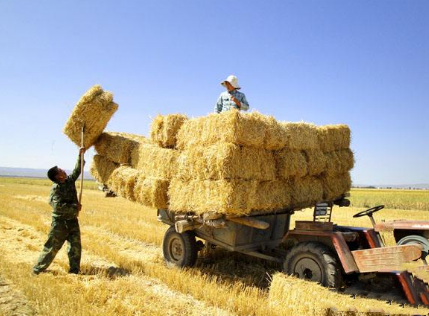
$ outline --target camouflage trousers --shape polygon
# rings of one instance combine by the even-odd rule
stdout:
[[[67,249],[70,267],[69,273],[78,273],[80,268],[81,252],[81,244],[80,231],[78,219],[65,220],[63,219],[53,218],[50,231],[42,252],[38,260],[37,264],[33,267],[33,271],[37,274],[47,269],[66,240],[68,243],[68,249]]]

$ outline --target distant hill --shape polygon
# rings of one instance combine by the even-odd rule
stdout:
[[[0,167],[0,176],[7,177],[20,177],[41,178],[47,178],[46,174],[47,170],[43,169],[21,168]],[[84,178],[90,180],[95,180],[89,172],[84,172]],[[67,174],[69,174],[73,171],[69,170],[66,170]]]

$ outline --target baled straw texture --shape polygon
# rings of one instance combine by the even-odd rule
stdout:
[[[275,152],[276,165],[278,177],[283,179],[296,178],[300,178],[306,176],[308,172],[308,167],[306,158],[302,151],[295,151],[287,149],[283,149],[283,150]]]
[[[177,172],[177,160],[179,153],[177,150],[163,148],[150,144],[141,143],[134,147],[131,156],[131,166],[143,172],[146,177],[151,177],[167,179],[171,179]]]
[[[269,149],[281,149],[284,145],[283,138],[277,136],[283,132],[280,126],[272,117],[271,118],[256,112],[246,113],[242,113],[236,110],[231,110],[217,114],[210,114],[207,116],[187,120],[182,126],[177,135],[177,147],[181,150],[196,146],[203,147],[220,142],[231,143],[238,145]]]
[[[129,164],[131,160],[131,154],[133,149],[140,143],[148,143],[148,140],[143,136],[125,133],[111,132],[103,132],[100,136],[96,141],[94,145],[96,152],[101,155],[116,163],[125,164]]]
[[[93,156],[93,160],[90,168],[90,172],[92,175],[99,183],[106,184],[108,183],[113,171],[119,167],[119,165],[109,160],[105,157],[98,155]]]
[[[153,120],[151,124],[150,137],[152,142],[162,147],[167,148],[176,148],[176,136],[179,130],[183,124],[187,119],[187,115],[177,114],[171,114],[169,115],[157,115]]]
[[[296,179],[291,182],[291,193],[292,199],[291,203],[294,208],[298,209],[307,207],[312,206],[317,203],[323,201],[323,190],[322,181],[315,177],[307,177]]]
[[[337,174],[333,176],[327,175],[321,178],[322,183],[323,187],[323,197],[325,201],[330,201],[334,200],[338,198],[343,194],[347,192],[351,189],[351,185],[352,181],[351,182],[350,172],[346,172],[342,174]]]
[[[325,152],[335,151],[336,150],[349,148],[350,144],[351,134],[350,129],[347,125],[341,124],[335,125],[327,125],[318,127],[318,133],[320,145],[320,148]]]
[[[253,180],[193,180],[185,182],[178,179],[172,179],[169,190],[170,211],[192,211],[201,214],[207,212],[215,212],[223,214],[234,215],[240,216],[249,214],[252,210],[263,210],[267,211],[280,209],[290,204],[290,189],[287,183],[282,181],[266,181],[260,182]]]
[[[286,148],[296,150],[312,150],[320,148],[318,135],[318,131],[317,126],[311,123],[301,122],[281,122],[280,124],[284,130],[287,138]]]
[[[84,146],[86,149],[93,145],[106,126],[108,122],[119,106],[113,102],[113,95],[109,92],[105,92],[99,84],[91,88],[83,95],[74,108],[62,131],[78,146],[81,146],[81,131],[83,126],[85,127],[84,136]]]
[[[334,151],[325,154],[326,160],[326,164],[324,172],[328,175],[333,176],[337,174],[342,174],[349,171],[353,168],[354,164],[354,157],[353,152],[349,149],[342,149]]]
[[[167,195],[169,184],[168,180],[153,178],[147,178],[144,174],[140,173],[139,177],[137,178],[137,182],[135,188],[134,193],[136,201],[146,206],[161,209],[168,209],[168,195]]]
[[[134,192],[135,184],[137,179],[139,175],[138,171],[130,167],[125,166],[121,166],[116,169],[111,175],[108,184],[109,188],[118,195],[131,201],[135,201],[136,199]]]
[[[321,174],[326,170],[327,158],[323,152],[322,150],[316,149],[314,150],[307,150],[303,151],[304,156],[305,155],[307,163],[308,171],[308,175],[313,176],[319,175]]]
[[[178,171],[176,177],[186,180],[194,179],[205,180],[237,179],[256,180],[275,180],[276,176],[276,170],[274,157],[272,152],[264,149],[249,147],[244,147],[229,143],[220,143],[206,147],[193,147],[180,153],[178,160]]]

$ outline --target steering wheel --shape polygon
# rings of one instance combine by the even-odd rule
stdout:
[[[368,216],[372,217],[372,214],[376,212],[377,212],[385,207],[384,205],[380,205],[373,207],[363,211],[359,212],[354,215],[353,214],[353,218],[356,218],[364,216]]]

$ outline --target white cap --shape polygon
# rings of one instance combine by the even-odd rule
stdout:
[[[242,88],[238,85],[238,80],[236,76],[232,75],[231,75],[227,77],[227,79],[221,82],[221,85],[225,86],[225,82],[229,82],[234,88],[238,89]]]

